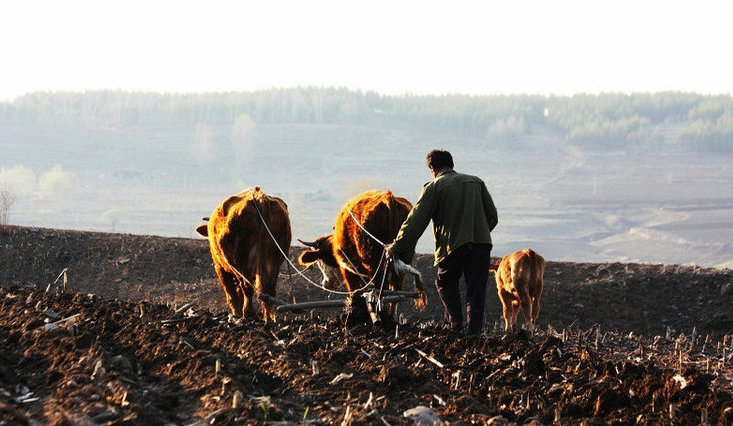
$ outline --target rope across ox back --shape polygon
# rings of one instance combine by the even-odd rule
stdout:
[[[346,209],[350,216],[361,230],[362,230],[371,238],[378,243],[384,248],[386,244],[380,240],[367,230],[355,216],[351,209],[346,204]],[[378,298],[377,297],[379,311],[382,308],[381,303],[381,299],[382,293],[386,279],[387,273],[387,267],[385,267],[383,271],[382,279],[380,282]],[[383,262],[386,258],[386,255],[383,250],[378,266],[375,270],[374,277],[377,273],[382,266]],[[341,252],[347,260],[353,265],[353,264],[343,251]],[[365,288],[369,283],[373,283],[373,276],[368,283],[365,283]],[[358,274],[358,276],[363,277],[363,274]]]
[[[293,268],[297,274],[307,281],[306,282],[315,287],[333,294],[346,295],[350,295],[364,290],[374,283],[374,279],[377,275],[370,277],[358,271],[353,261],[341,249],[340,251],[343,257],[347,260],[350,266],[349,270],[355,275],[360,277],[364,285],[356,290],[350,291],[340,291],[328,289],[313,281],[300,270],[296,266],[285,254],[283,249],[279,246],[273,234],[267,225],[264,218],[257,205],[256,201],[253,196],[255,208],[266,230],[284,257],[289,267]],[[385,248],[385,243],[381,241],[364,227],[356,217],[347,205],[346,210],[357,225],[372,239],[378,243]],[[383,262],[387,259],[383,253],[376,271],[381,267]],[[382,283],[387,271],[385,267]],[[398,270],[400,268],[398,263]]]
[[[383,248],[387,245],[381,241],[366,229],[355,216],[352,211],[347,204],[345,207],[350,216],[359,227],[361,229],[370,237],[375,241],[379,243]]]

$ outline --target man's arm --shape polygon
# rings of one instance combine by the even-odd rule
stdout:
[[[423,189],[420,199],[416,202],[401,227],[393,243],[387,247],[388,252],[398,256],[403,253],[412,250],[415,246],[430,222],[436,203],[434,192],[431,185],[426,185]]]

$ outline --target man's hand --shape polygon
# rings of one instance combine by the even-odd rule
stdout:
[[[394,254],[391,249],[390,246],[385,246],[384,250],[386,259],[391,262],[394,258]]]

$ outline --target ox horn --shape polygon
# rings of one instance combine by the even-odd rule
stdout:
[[[302,244],[309,247],[316,247],[316,242],[307,242],[302,240],[298,238],[297,240]]]

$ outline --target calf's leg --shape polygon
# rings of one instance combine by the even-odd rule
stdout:
[[[215,266],[215,270],[224,291],[227,304],[231,311],[232,315],[241,317],[243,313],[242,309],[243,305],[243,295],[235,275],[226,271],[219,266]]]

